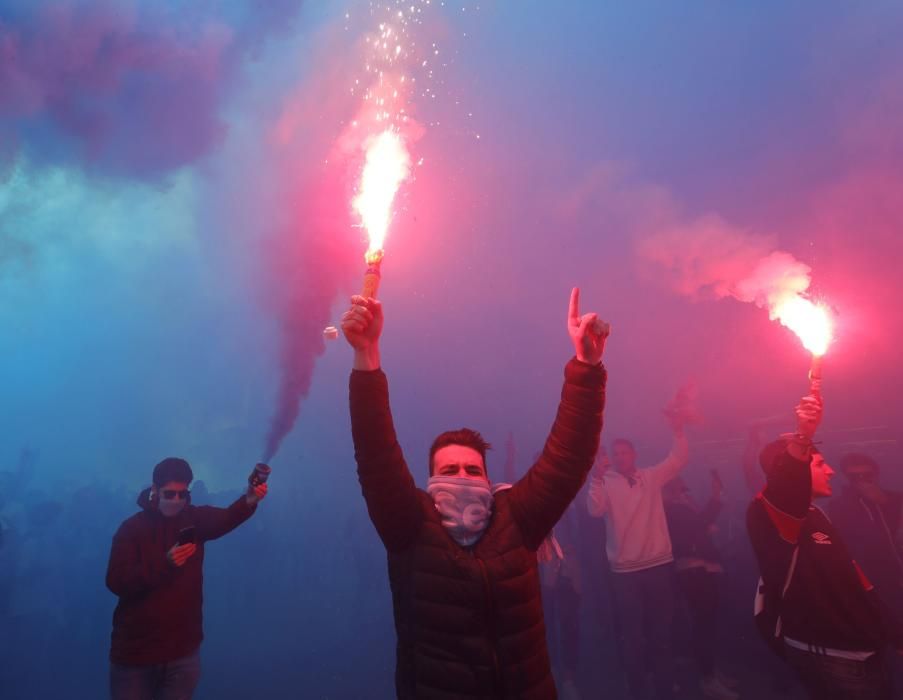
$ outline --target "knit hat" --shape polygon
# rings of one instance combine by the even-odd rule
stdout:
[[[163,460],[156,465],[153,472],[153,482],[157,487],[161,487],[170,482],[189,483],[193,480],[193,473],[187,461],[180,458],[170,457]]]

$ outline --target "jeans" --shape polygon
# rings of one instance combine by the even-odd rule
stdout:
[[[201,670],[199,650],[193,654],[164,664],[149,666],[125,666],[111,663],[110,672],[110,691],[112,700],[190,700],[199,681]]]
[[[617,609],[623,660],[627,677],[629,696],[632,700],[645,700],[648,670],[652,671],[657,699],[673,697],[673,671],[671,633],[673,605],[672,565],[667,564],[636,572],[612,574],[612,587]]]
[[[573,680],[577,673],[580,651],[580,596],[576,591],[573,583],[569,578],[559,577],[554,587],[544,588],[542,593],[545,615],[548,647],[554,664],[563,672],[563,678]]]
[[[713,675],[715,668],[715,648],[717,643],[719,592],[718,586],[719,574],[710,573],[702,568],[694,568],[679,572],[677,577],[684,594],[691,619],[694,653],[701,676],[707,678]]]
[[[891,677],[883,655],[879,652],[865,661],[855,661],[803,651],[789,646],[785,646],[786,657],[789,664],[796,672],[803,685],[813,700],[891,700],[893,696]]]

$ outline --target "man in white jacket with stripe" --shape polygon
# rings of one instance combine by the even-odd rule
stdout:
[[[673,446],[667,458],[655,466],[641,469],[636,468],[636,452],[632,443],[623,439],[615,440],[612,446],[614,470],[610,469],[607,460],[599,460],[593,470],[588,495],[589,515],[606,518],[606,551],[612,573],[612,587],[617,610],[619,630],[630,699],[637,700],[647,699],[647,670],[652,667],[656,699],[673,697],[672,653],[670,640],[673,611],[672,574],[673,555],[662,497],[663,486],[678,474],[687,463],[688,445],[683,429],[686,418],[684,414],[674,411],[667,413],[673,433]]]

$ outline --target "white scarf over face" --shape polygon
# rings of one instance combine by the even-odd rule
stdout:
[[[488,481],[477,480],[464,477],[433,476],[429,480],[427,491],[433,500],[435,506],[441,517],[441,521],[451,537],[461,546],[468,547],[477,542],[483,534],[488,525],[492,512],[495,492],[511,486],[504,484],[499,484],[491,487]]]

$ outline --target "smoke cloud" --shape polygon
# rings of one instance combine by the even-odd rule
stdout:
[[[290,23],[301,3],[297,0],[285,0],[264,5],[242,1],[229,13],[219,6],[177,8],[156,2],[115,3],[95,0],[87,2],[64,1],[48,3],[13,2],[0,20],[0,143],[7,144],[0,152],[0,166],[8,165],[24,154],[36,163],[71,165],[104,175],[154,179],[209,154],[223,140],[227,127],[219,109],[242,58],[254,51],[268,34]]]
[[[659,272],[667,284],[678,293],[691,298],[732,298],[771,310],[789,298],[805,293],[811,285],[811,268],[786,251],[778,250],[772,238],[753,234],[733,226],[717,215],[709,214],[689,223],[673,225],[642,239],[638,246],[639,255]]]

